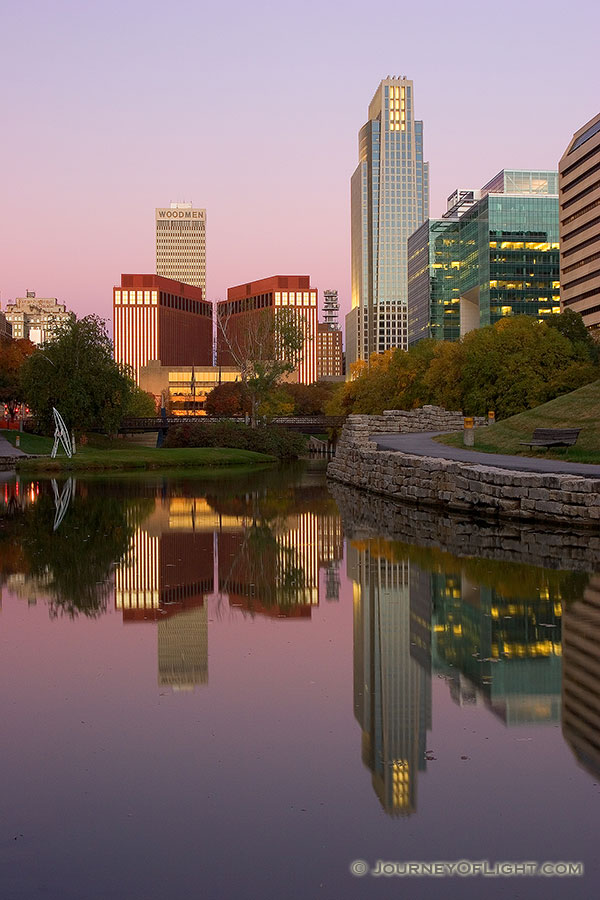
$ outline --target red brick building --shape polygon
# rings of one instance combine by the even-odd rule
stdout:
[[[341,330],[327,323],[320,323],[318,326],[318,335],[317,358],[318,379],[337,377],[343,376],[343,358],[342,335]]]
[[[296,309],[298,320],[305,325],[305,340],[301,361],[289,380],[304,384],[309,384],[317,381],[317,289],[310,286],[310,276],[290,275],[278,275],[229,288],[226,301],[219,302],[217,308],[218,323],[217,332],[217,365],[236,366],[238,362],[224,337],[223,331],[229,336],[229,342],[241,347],[254,317],[267,313],[275,315],[278,309]]]
[[[114,356],[116,361],[132,367],[135,379],[139,384],[139,369],[151,360],[160,360],[163,365],[171,366],[186,365],[211,366],[213,333],[212,304],[205,302],[200,288],[153,274],[122,274],[120,286],[113,287]]]

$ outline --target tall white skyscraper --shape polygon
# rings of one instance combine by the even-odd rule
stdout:
[[[206,209],[194,209],[191,202],[172,202],[169,208],[159,208],[155,209],[156,231],[156,274],[202,288],[202,299],[206,301]]]
[[[368,360],[372,352],[381,352],[394,347],[407,348],[408,236],[429,216],[428,163],[423,161],[423,122],[414,119],[413,82],[403,76],[384,79],[380,84],[369,107],[368,120],[359,133],[359,164],[351,179],[352,299],[352,308],[346,319],[346,349],[348,365],[359,359]]]

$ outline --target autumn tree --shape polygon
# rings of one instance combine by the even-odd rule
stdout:
[[[292,308],[276,308],[256,311],[244,318],[243,324],[223,311],[217,318],[218,340],[225,349],[235,365],[240,371],[241,379],[250,401],[250,414],[253,427],[257,424],[260,404],[266,402],[270,393],[279,386],[284,376],[292,373],[301,362],[305,340],[315,340],[315,335],[307,334],[307,323],[298,311]]]
[[[21,368],[26,359],[34,352],[35,347],[28,339],[21,339],[15,340],[0,338],[0,402],[8,404],[22,401],[23,395],[20,374]]]
[[[250,414],[251,410],[250,398],[244,384],[240,381],[226,382],[217,386],[207,395],[205,409],[208,416],[229,417],[242,417]]]

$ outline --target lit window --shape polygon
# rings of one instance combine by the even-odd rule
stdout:
[[[121,291],[116,290],[114,294],[114,299],[116,304],[120,304],[121,302]]]
[[[144,302],[145,304],[149,304],[150,302],[150,291],[146,290],[148,291],[144,291]]]
[[[143,300],[143,291],[139,290],[137,292],[137,298],[138,302],[142,302]]]

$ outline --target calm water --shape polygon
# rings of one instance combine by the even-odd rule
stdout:
[[[244,898],[497,897],[592,897],[598,887],[600,802],[600,580],[594,580],[593,553],[568,551],[544,568],[522,551],[527,538],[517,535],[512,559],[492,547],[471,553],[478,531],[453,555],[434,535],[462,527],[428,514],[405,535],[390,534],[391,514],[379,512],[369,496],[329,494],[322,471],[294,470],[206,480],[154,478],[0,483],[0,662],[2,802],[0,841],[1,898],[103,898]],[[354,877],[348,868],[353,861],[394,861],[584,862],[584,877]],[[540,547],[552,544],[552,536],[538,535]]]

